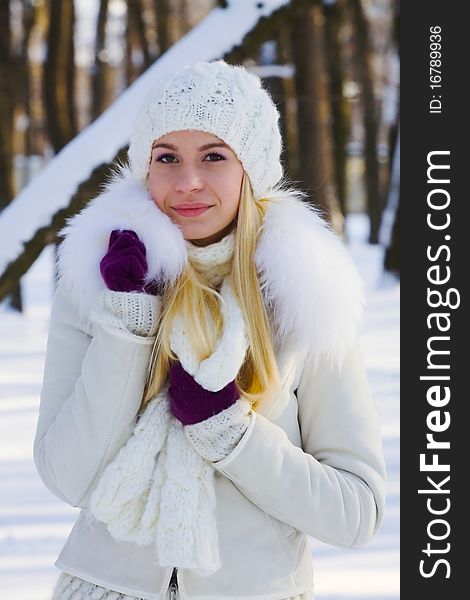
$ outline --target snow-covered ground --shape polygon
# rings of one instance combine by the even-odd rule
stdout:
[[[32,452],[47,337],[48,321],[52,291],[53,253],[51,247],[47,247],[22,281],[25,309],[21,316],[7,309],[4,303],[0,309],[0,598],[7,600],[47,600],[59,572],[53,565],[79,512],[56,498],[45,488],[35,470]],[[380,410],[388,473],[387,511],[383,527],[375,539],[365,547],[353,550],[343,550],[312,540],[312,551],[316,576],[316,600],[395,600],[399,598],[399,284],[392,278],[382,276],[382,248],[364,244],[367,221],[361,214],[348,219],[349,247],[366,283],[368,300],[365,322],[362,333],[362,343],[371,386]]]

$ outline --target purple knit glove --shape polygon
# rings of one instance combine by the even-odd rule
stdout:
[[[110,235],[107,254],[100,260],[100,272],[107,287],[111,290],[125,292],[144,292],[157,295],[161,290],[160,286],[156,281],[145,285],[145,276],[148,269],[145,246],[140,240],[135,232],[131,230],[113,230]]]
[[[170,385],[168,391],[171,413],[184,425],[191,425],[205,420],[230,407],[239,397],[239,393],[236,386],[235,381],[230,382],[223,388],[216,392],[212,392],[205,389],[196,382],[191,375],[184,370],[179,361],[175,361],[171,366],[169,370]]]

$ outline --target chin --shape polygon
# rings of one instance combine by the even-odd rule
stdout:
[[[186,230],[186,232],[183,228],[182,233],[184,238],[189,241],[196,240],[204,239],[207,238],[213,234],[210,232],[202,231]]]

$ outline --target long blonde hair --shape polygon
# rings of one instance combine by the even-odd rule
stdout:
[[[244,316],[249,346],[244,363],[237,377],[236,382],[240,395],[248,399],[255,410],[262,400],[279,388],[279,374],[274,351],[272,327],[263,300],[255,264],[255,252],[266,210],[267,197],[255,201],[248,177],[244,174],[242,184],[235,236],[235,244],[231,275],[232,287]],[[189,258],[184,269],[173,283],[167,285],[162,296],[162,309],[155,341],[153,345],[142,403],[143,408],[158,393],[165,384],[171,360],[177,359],[170,347],[169,334],[173,319],[177,313],[183,316],[192,346],[200,361],[212,354],[223,327],[220,305],[221,298],[218,291],[209,286],[193,262]],[[207,310],[211,316],[211,322],[207,322]]]

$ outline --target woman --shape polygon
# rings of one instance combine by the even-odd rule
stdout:
[[[129,167],[122,167],[104,191],[66,225],[60,251],[60,279],[53,302],[34,457],[41,479],[54,494],[82,511],[55,565],[62,570],[53,598],[70,598],[313,599],[313,574],[307,534],[336,546],[355,547],[370,541],[383,520],[385,471],[376,409],[369,392],[357,336],[363,298],[357,274],[340,241],[299,193],[283,185],[277,110],[256,75],[219,61],[188,66],[161,81],[135,120],[129,151]]]

